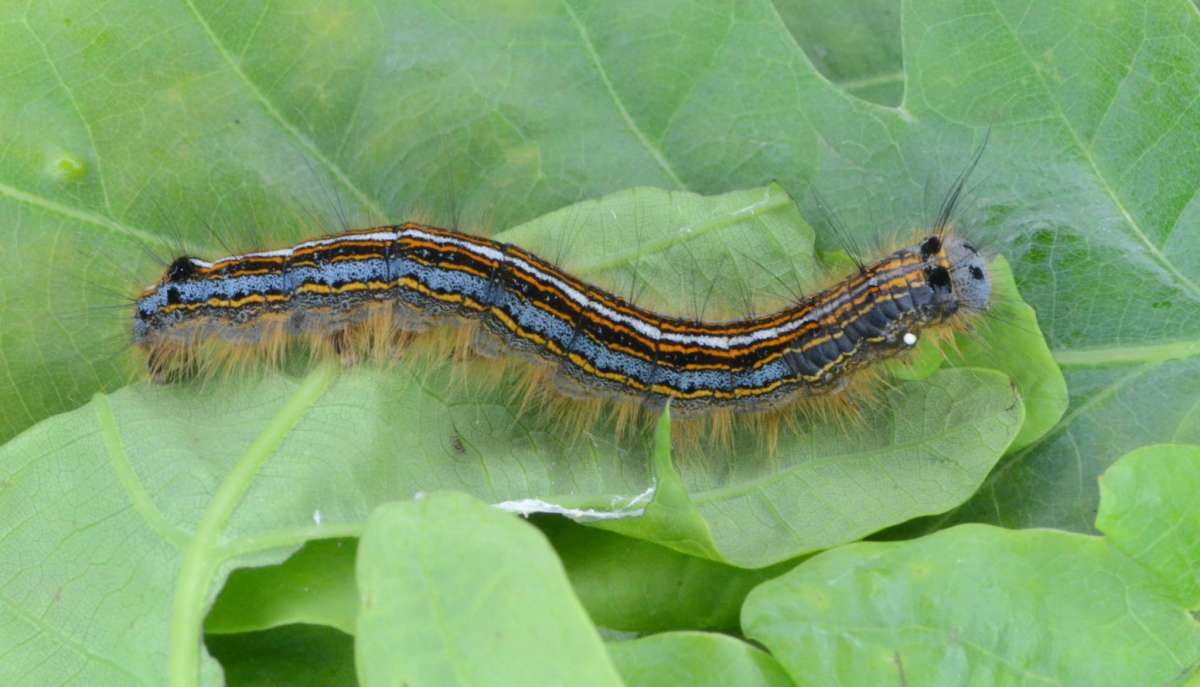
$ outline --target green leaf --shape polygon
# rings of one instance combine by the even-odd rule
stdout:
[[[899,523],[923,513],[939,512],[958,503],[961,494],[971,494],[1009,442],[1021,421],[1022,407],[1005,377],[979,370],[945,370],[921,384],[903,384],[885,391],[882,402],[870,410],[869,421],[855,426],[853,435],[840,423],[805,425],[802,431],[782,439],[778,454],[759,464],[720,455],[706,465],[690,455],[678,471],[669,450],[666,412],[657,424],[654,457],[655,496],[640,518],[606,520],[601,527],[664,544],[680,551],[746,567],[760,567],[856,539],[879,529],[881,523]]]
[[[1111,534],[1105,538],[1051,530],[1012,531],[985,525],[961,525],[909,542],[857,543],[816,555],[785,575],[758,586],[747,599],[741,618],[746,635],[763,643],[800,684],[961,684],[1036,683],[1096,685],[1179,684],[1200,673],[1200,625],[1183,604],[1195,605],[1195,561],[1200,552],[1195,525],[1200,509],[1192,489],[1200,462],[1200,449],[1193,447],[1152,447],[1127,455],[1106,473],[1100,525]]]
[[[925,532],[959,522],[986,521],[1013,528],[1042,525],[1091,533],[1098,504],[1097,478],[1116,457],[1154,441],[1200,442],[1200,414],[1197,410],[1195,389],[1200,388],[1200,357],[1175,360],[1067,367],[1070,410],[1041,443],[1005,459],[972,499],[953,512],[920,525]]]
[[[951,364],[965,366],[979,366],[1002,370],[1011,376],[1021,395],[1026,411],[1020,431],[1008,449],[1009,454],[1034,444],[1050,431],[1064,415],[1068,405],[1068,391],[1064,377],[1054,361],[1038,327],[1036,316],[1032,308],[1021,300],[1007,262],[998,257],[991,266],[995,287],[995,303],[992,310],[978,326],[982,328],[979,336],[960,336],[956,341],[956,348],[945,351]]]
[[[735,685],[742,687],[787,687],[793,684],[781,667],[770,655],[747,643],[726,635],[695,632],[674,632],[608,644],[609,655],[628,687],[689,685],[697,687]]]
[[[11,515],[0,532],[0,557],[7,572],[4,645],[23,646],[0,665],[0,683],[51,681],[64,670],[89,684],[160,684],[169,678],[177,684],[217,681],[220,669],[201,653],[201,625],[206,609],[231,567],[274,563],[306,539],[346,533],[336,526],[324,528],[313,522],[310,498],[335,509],[356,499],[352,494],[296,494],[288,483],[259,472],[278,453],[295,456],[290,447],[305,442],[292,433],[336,376],[329,367],[318,367],[305,379],[280,388],[256,387],[222,407],[210,404],[204,416],[191,407],[192,395],[182,389],[127,389],[114,398],[99,396],[90,406],[52,419],[0,448],[0,511]],[[276,476],[293,475],[314,466],[282,465]],[[44,656],[63,650],[69,662],[46,665]]]
[[[898,108],[877,107],[848,95],[815,71],[775,8],[766,2],[732,3],[699,11],[685,2],[656,3],[633,10],[566,4],[480,10],[469,3],[407,3],[376,13],[353,7],[292,9],[157,5],[149,11],[57,3],[0,19],[6,63],[25,65],[0,77],[0,92],[29,94],[0,110],[6,160],[0,180],[0,271],[5,320],[0,337],[0,425],[5,437],[126,378],[117,356],[127,336],[124,320],[103,309],[109,289],[126,295],[153,276],[154,266],[137,267],[146,251],[170,253],[180,241],[209,256],[223,251],[206,227],[217,227],[238,245],[253,244],[257,226],[284,240],[311,233],[320,216],[400,218],[420,208],[507,227],[580,199],[639,184],[715,192],[777,180],[800,199],[814,184],[859,241],[928,221],[929,196],[948,186],[986,126],[994,132],[963,216],[1011,259],[1021,289],[1038,311],[1057,359],[1071,368],[1072,386],[1088,386],[1098,366],[1118,366],[1117,376],[1146,374],[1169,358],[1195,359],[1200,290],[1187,230],[1200,206],[1193,202],[1200,153],[1187,144],[1197,123],[1188,107],[1200,87],[1189,78],[1196,56],[1196,9],[1184,0],[1151,0],[1149,5],[1003,2],[974,8],[941,0],[912,0],[901,7],[905,96]],[[986,498],[997,521],[1087,526],[1097,498],[1085,479],[1082,493],[1055,467],[1075,461],[1092,477],[1129,445],[1072,458],[1068,443],[1048,441],[996,476]],[[1131,423],[1126,433],[1139,444],[1171,437]],[[863,49],[836,48],[850,63],[869,62]],[[675,40],[635,40],[668,25]],[[832,30],[803,45],[835,46]],[[812,11],[782,11],[790,25]],[[1045,485],[1035,500],[1027,493],[1029,481]],[[1172,398],[1185,388],[1174,382],[1162,390]],[[824,248],[837,241],[822,231]]]
[[[353,638],[335,629],[317,625],[287,625],[265,631],[236,634],[209,635],[206,639],[207,648],[224,669],[226,684],[230,687],[274,687],[280,685],[292,687],[355,687],[358,683],[355,675]]]
[[[1095,526],[1105,534],[1111,544],[1158,575],[1166,588],[1181,604],[1190,609],[1200,608],[1200,507],[1195,496],[1200,492],[1200,446],[1161,445],[1141,448],[1125,456],[1104,473],[1100,481],[1101,505]]]
[[[604,651],[603,644],[571,590],[561,566],[543,536],[530,525],[459,493],[436,493],[414,501],[380,506],[369,520],[360,545],[357,577],[361,603],[355,645],[358,674],[363,684],[545,684],[620,685],[620,681]]]
[[[865,536],[886,522],[901,522],[922,513],[939,512],[956,504],[961,494],[973,492],[1014,435],[1021,422],[1022,406],[1007,378],[989,370],[943,370],[921,383],[900,384],[883,392],[883,401],[871,409],[869,422],[854,425],[852,431],[837,423],[806,426],[801,436],[782,440],[778,455],[758,462],[726,460],[720,469],[698,465],[690,455],[678,467],[687,491],[670,490],[669,517],[655,517],[650,507],[645,518],[605,522],[605,526],[627,535],[647,538],[687,552],[704,553],[704,546],[679,545],[680,526],[690,536],[702,528],[722,560],[745,567],[760,567]],[[672,466],[658,457],[658,479],[672,481]]]
[[[746,570],[683,554],[662,546],[573,523],[563,518],[542,519],[537,523],[549,539],[560,557],[574,590],[594,623],[602,627],[625,632],[647,633],[687,629],[733,630],[737,628],[742,601],[754,586],[790,568],[793,562],[758,570]]]
[[[1007,459],[970,503],[932,525],[969,520],[1090,529],[1099,498],[1092,480],[1120,454],[1150,442],[1198,440],[1195,388],[1200,388],[1200,290],[1193,228],[1199,216],[1194,65],[1200,60],[1196,9],[1185,0],[1132,3],[911,0],[900,5],[905,95],[897,108],[866,103],[819,75],[797,44],[796,14],[764,2],[542,3],[491,5],[448,1],[366,5],[117,2],[7,3],[0,17],[0,122],[0,438],[53,418],[4,448],[0,512],[15,514],[0,531],[0,566],[17,571],[3,592],[0,676],[54,682],[65,670],[88,682],[163,683],[170,609],[185,546],[229,472],[298,383],[271,379],[262,384],[264,412],[233,402],[240,415],[212,407],[242,393],[232,388],[169,406],[198,424],[150,419],[123,435],[157,435],[100,451],[95,416],[105,403],[123,418],[125,398],[161,393],[135,386],[66,418],[53,416],[86,403],[95,390],[124,386],[128,314],[109,307],[155,277],[163,264],[144,256],[188,250],[204,256],[291,240],[364,222],[422,217],[492,232],[625,187],[654,186],[714,194],[776,181],[810,211],[809,188],[816,188],[858,244],[925,225],[987,127],[993,134],[959,216],[960,229],[1004,254],[1068,376],[1070,409],[1048,434]],[[325,455],[296,451],[328,471],[288,484],[267,471],[240,506],[268,518],[264,531],[287,530],[272,552],[226,558],[203,584],[192,556],[184,609],[198,621],[227,568],[275,560],[311,537],[354,533],[369,506],[427,481],[501,499],[528,493],[627,496],[642,493],[648,474],[642,445],[567,450],[550,426],[527,420],[511,438],[512,410],[493,398],[459,407],[454,427],[422,409],[402,368],[346,387],[381,408],[413,411],[357,426],[335,412],[326,417],[352,427],[335,449],[360,448],[347,473]],[[767,226],[799,226],[753,218],[748,225],[720,222],[695,242],[679,237],[680,224],[624,223],[650,251],[626,244],[615,259],[594,248],[608,232],[570,221],[540,244],[627,293],[653,288],[651,302],[695,313],[708,280],[689,290],[603,271],[659,261],[679,275],[715,270],[689,255],[729,253]],[[795,536],[762,498],[758,509],[720,509],[728,464],[751,479],[774,471],[803,478],[804,453],[770,465],[757,448],[734,460],[676,455],[679,474],[701,513],[710,498],[714,542],[738,537],[747,516],[788,552],[819,546],[959,499],[896,508],[893,492],[877,494],[884,518],[844,527],[808,494],[802,517],[832,524],[843,536]],[[734,304],[771,272],[792,284],[787,257],[807,238],[769,231],[747,251],[769,257],[770,270],[731,257],[738,269],[720,269],[717,297]],[[450,467],[462,425],[474,425],[510,467],[494,483],[474,447]],[[404,475],[354,460],[385,452],[411,456],[401,471],[440,458]],[[894,398],[913,401],[955,390],[942,373]],[[305,529],[317,512],[334,513],[340,530]],[[824,252],[845,246],[819,222],[816,241]],[[830,33],[799,41],[810,50],[843,44]],[[412,417],[431,429],[423,435],[393,426]],[[103,636],[81,619],[112,618]],[[242,532],[207,521],[236,542]],[[92,554],[112,556],[99,574]],[[255,491],[265,482],[274,488],[273,501]],[[859,49],[846,64],[870,64]]]
[[[1167,602],[1146,571],[1105,543],[1087,536],[1047,530],[1015,532],[982,525],[961,525],[909,543],[858,543],[818,555],[787,575],[760,586],[748,597],[742,620],[748,636],[764,643],[800,684],[824,684],[836,680],[853,684],[995,684],[999,682],[1053,682],[1094,685],[1160,684],[1192,668],[1200,658],[1200,628],[1182,608]]]
[[[354,566],[358,540],[351,538],[315,539],[308,542],[286,560],[276,565],[235,570],[229,577],[205,620],[204,629],[209,635],[247,633],[295,623],[327,625],[346,633],[353,633],[356,622],[358,599],[354,578]]]

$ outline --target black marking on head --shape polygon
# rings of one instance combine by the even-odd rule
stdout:
[[[973,265],[969,268],[969,272],[972,278],[976,280],[980,280],[984,279],[984,273],[982,269],[978,266]]]
[[[978,250],[970,242],[962,242],[963,247],[969,251],[974,254],[978,254]]]
[[[170,283],[178,283],[186,280],[195,275],[197,269],[191,258],[187,256],[183,256],[174,260],[167,269],[166,276],[166,281]]]
[[[931,236],[922,243],[920,247],[920,252],[923,259],[926,259],[938,253],[942,247],[942,240],[937,236]]]
[[[178,289],[171,285],[166,292],[166,297],[168,305],[177,305],[181,303],[181,297]]]
[[[951,282],[949,271],[944,267],[938,266],[926,269],[926,276],[929,283],[934,289],[949,289]]]

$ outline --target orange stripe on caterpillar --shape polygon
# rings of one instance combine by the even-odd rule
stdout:
[[[267,318],[284,337],[322,336],[353,340],[352,329],[378,330],[382,317],[397,338],[425,327],[426,321],[449,316],[478,321],[502,349],[547,361],[576,387],[600,396],[634,398],[653,410],[670,399],[682,415],[705,414],[715,410],[754,411],[774,409],[795,399],[822,395],[844,386],[848,374],[913,347],[922,329],[945,325],[989,307],[991,286],[985,261],[967,241],[936,234],[901,248],[829,288],[768,316],[719,323],[670,317],[649,311],[572,276],[520,248],[450,230],[411,223],[356,231],[302,242],[291,248],[226,257],[212,262],[186,257],[175,260],[161,279],[138,299],[133,326],[134,343],[149,353],[151,372],[157,378],[168,377],[208,340],[224,340],[234,344],[254,339],[255,322]],[[157,354],[157,349],[176,351],[175,355]]]

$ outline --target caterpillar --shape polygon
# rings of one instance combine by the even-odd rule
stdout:
[[[301,340],[343,356],[365,347],[393,354],[413,335],[450,320],[477,323],[470,347],[484,356],[511,355],[549,364],[561,390],[568,396],[627,399],[654,413],[670,401],[674,413],[690,418],[719,412],[760,413],[843,390],[855,373],[912,348],[926,329],[957,326],[989,307],[992,287],[986,259],[970,242],[949,234],[944,223],[932,232],[859,269],[843,281],[771,314],[730,321],[691,320],[657,313],[571,275],[518,246],[426,224],[408,223],[351,231],[302,242],[287,248],[240,254],[209,261],[186,255],[173,260],[159,280],[136,298],[132,343],[144,352],[151,378],[164,382],[204,362],[214,347],[278,358],[292,342]]]

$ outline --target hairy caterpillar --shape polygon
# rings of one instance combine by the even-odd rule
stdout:
[[[454,331],[452,348],[485,357],[524,360],[540,373],[526,376],[526,392],[550,378],[560,397],[617,401],[619,426],[645,411],[654,415],[669,402],[678,418],[713,418],[714,433],[721,433],[733,415],[775,418],[797,406],[858,408],[846,392],[859,380],[878,377],[877,363],[910,351],[925,332],[937,342],[965,328],[991,305],[993,285],[987,260],[971,242],[953,234],[949,223],[966,181],[983,152],[982,144],[950,189],[931,228],[873,261],[855,260],[857,269],[840,281],[768,314],[714,321],[660,313],[577,277],[517,245],[417,222],[346,231],[277,249],[242,253],[210,260],[184,255],[173,259],[159,279],[135,298],[131,337],[152,379],[163,383],[196,371],[250,361],[278,361],[297,343],[348,362],[369,356],[395,360],[420,340],[443,341],[427,330]],[[769,423],[772,446],[777,426]]]
[[[480,322],[483,335],[474,337],[473,349],[490,357],[504,351],[551,363],[566,393],[635,399],[654,411],[669,401],[683,415],[702,415],[717,410],[760,411],[777,409],[798,398],[817,396],[843,388],[850,374],[915,345],[922,330],[951,324],[988,308],[992,289],[985,260],[970,243],[939,230],[868,265],[841,282],[776,313],[738,321],[704,322],[660,315],[575,278],[521,248],[454,231],[411,223],[357,231],[306,241],[289,248],[243,254],[207,261],[185,255],[173,261],[159,281],[137,299],[132,341],[146,353],[151,376],[162,381],[195,364],[212,341],[277,358],[292,340],[301,339],[341,354],[358,345],[388,351],[411,335],[449,317]]]

